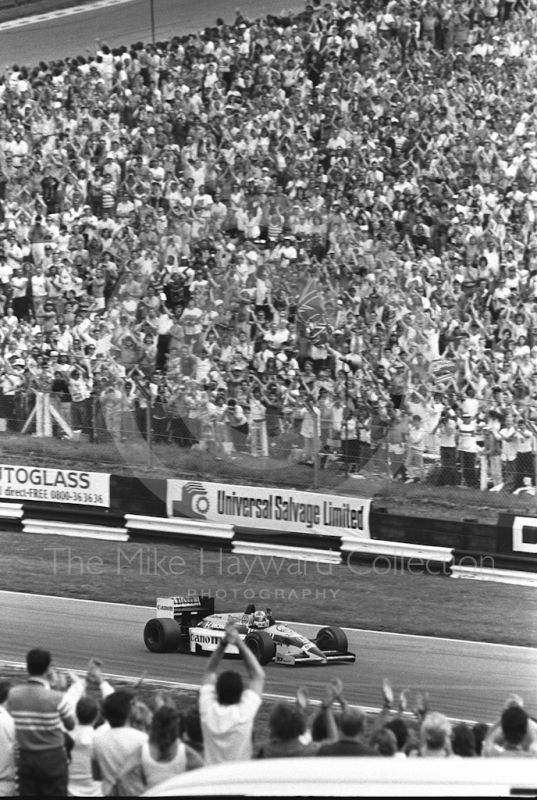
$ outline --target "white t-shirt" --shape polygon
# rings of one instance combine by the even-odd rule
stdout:
[[[32,292],[34,297],[45,297],[47,294],[46,277],[43,273],[42,275],[35,275],[31,277]]]
[[[92,745],[96,732],[92,725],[78,725],[70,734],[74,744],[71,754],[68,773],[69,777],[68,790],[69,796],[84,797],[103,797],[101,782],[93,779],[91,764]]]
[[[187,762],[186,747],[183,742],[178,741],[177,753],[171,761],[163,762],[156,761],[151,755],[148,741],[143,744],[141,752],[141,760],[142,770],[146,780],[148,789],[153,787],[167,780],[187,771]]]
[[[205,764],[210,765],[235,761],[250,760],[252,756],[252,734],[255,717],[262,701],[259,695],[250,689],[244,689],[240,702],[229,706],[220,705],[217,699],[215,685],[207,684],[201,687],[199,703],[204,744]]]
[[[133,728],[127,727],[112,728],[102,725],[94,734],[92,749],[92,758],[98,762],[101,772],[103,795],[109,794],[113,785],[122,771],[127,760],[139,753],[143,744],[148,740],[147,734]]]
[[[15,794],[16,787],[15,782],[15,724],[13,719],[6,709],[0,705],[0,796],[11,796]]]

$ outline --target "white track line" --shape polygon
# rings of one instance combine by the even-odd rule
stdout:
[[[65,9],[60,9],[42,14],[33,15],[0,23],[0,32],[19,28],[81,13],[89,12],[103,8],[108,8],[111,6],[122,5],[133,1],[131,0],[97,0],[97,2],[90,3]]]
[[[144,678],[144,683],[189,691],[199,691],[200,685],[156,679]],[[120,680],[126,682],[139,683],[140,677],[125,676],[112,673],[103,673],[104,679]],[[362,705],[348,704],[350,708],[356,708],[368,714],[380,714],[381,708]],[[267,699],[282,701],[294,701],[296,697],[264,692],[263,697]],[[26,665],[21,662],[16,662],[0,659],[0,665],[17,668],[26,671]],[[68,673],[73,673],[82,677],[86,675],[86,671],[82,670],[58,667],[57,670]],[[477,721],[448,717],[451,722],[465,722],[470,725],[475,725]],[[321,706],[323,701],[309,698],[309,703],[313,706]],[[415,715],[411,712],[406,711],[403,714],[404,718],[415,719]]]
[[[516,650],[533,651],[537,650],[535,647],[514,645],[499,643],[452,638],[384,631],[369,629],[362,629],[350,627],[344,627],[341,629],[354,633],[370,634],[429,640],[438,642],[452,642],[464,644],[477,645],[505,648]],[[34,594],[25,592],[17,592],[9,590],[0,590],[0,594],[19,595],[27,597],[35,597],[72,602],[89,603],[98,605],[117,606],[129,608],[138,608],[149,611],[154,611],[154,607],[139,606],[123,603],[116,603],[108,601],[99,601],[80,598],[69,598],[51,595]],[[323,627],[318,623],[310,623],[294,621],[288,621],[282,620],[282,623],[291,625],[294,624],[312,627]]]

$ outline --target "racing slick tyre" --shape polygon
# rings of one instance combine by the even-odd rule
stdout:
[[[157,653],[173,652],[177,650],[181,642],[181,631],[180,627],[173,619],[165,618],[156,618],[147,622],[144,631],[144,642],[148,650]]]
[[[276,646],[270,635],[263,631],[255,631],[249,633],[245,638],[245,644],[250,649],[261,665],[267,665],[275,656],[276,650]]]
[[[348,652],[348,643],[347,636],[341,628],[337,627],[325,627],[320,629],[316,638],[316,644],[321,651],[329,651]]]

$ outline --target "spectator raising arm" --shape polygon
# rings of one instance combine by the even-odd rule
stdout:
[[[217,677],[217,671],[226,649],[226,648],[230,642],[229,638],[230,628],[228,628],[224,637],[221,638],[218,643],[216,648],[212,654],[207,665],[204,676],[202,686],[215,684]]]
[[[205,752],[205,764],[215,764],[230,761],[248,760],[252,758],[252,736],[254,720],[261,703],[261,697],[264,681],[263,671],[252,654],[240,639],[235,627],[231,625],[218,645],[209,662],[200,692],[199,705]],[[244,659],[249,681],[248,686],[244,689],[241,675],[234,671],[225,671],[217,677],[216,672],[228,644],[235,645]]]
[[[264,671],[255,656],[240,637],[234,625],[229,627],[227,633],[229,643],[237,646],[240,654],[244,660],[249,679],[249,683],[248,688],[257,694],[261,697],[263,692],[265,677]]]

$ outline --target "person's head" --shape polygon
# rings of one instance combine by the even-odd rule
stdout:
[[[76,716],[77,720],[80,725],[94,725],[99,715],[99,706],[95,699],[86,695],[84,695],[78,702],[76,706]]]
[[[342,715],[340,719],[340,730],[342,735],[346,738],[357,738],[363,734],[365,722],[365,715],[360,709],[347,709]]]
[[[472,727],[472,732],[474,739],[474,743],[475,753],[477,756],[481,756],[483,743],[489,729],[489,725],[485,723],[477,723]]]
[[[184,716],[184,721],[185,735],[189,742],[199,745],[203,744],[203,733],[201,725],[201,719],[198,705],[192,705],[188,710]]]
[[[134,699],[131,705],[128,720],[128,726],[148,734],[153,716],[151,711],[147,705],[138,699]],[[114,382],[109,389],[113,389],[117,382]]]
[[[385,727],[375,733],[371,740],[370,744],[377,752],[380,756],[389,757],[394,756],[398,751],[396,735],[392,731]]]
[[[329,738],[328,721],[327,711],[321,710],[316,715],[313,720],[311,728],[311,734],[313,742],[321,742]]]
[[[404,720],[398,717],[389,722],[384,727],[392,732],[395,736],[397,743],[397,748],[399,751],[403,751],[407,743],[409,736],[408,726]]]
[[[157,746],[161,754],[167,753],[180,736],[181,730],[181,719],[179,713],[175,708],[165,705],[157,710],[152,719],[149,731],[149,742]]]
[[[2,680],[0,683],[0,706],[4,704],[8,697],[11,686],[10,682],[6,680]]]
[[[519,705],[511,705],[503,711],[501,719],[501,727],[507,746],[512,748],[520,746],[527,733],[528,727],[528,713]]]
[[[297,739],[306,732],[306,722],[302,711],[296,706],[289,703],[279,703],[274,709],[271,714],[269,722],[269,727],[271,738],[281,742],[288,742]]]
[[[435,712],[427,714],[422,724],[420,731],[421,753],[425,756],[446,756],[450,754],[451,750],[450,740],[451,730],[451,725],[448,719],[442,714]]]
[[[103,705],[103,714],[106,720],[109,724],[111,728],[118,728],[126,725],[133,702],[133,698],[130,692],[123,690],[117,690],[105,698]]]
[[[27,670],[30,676],[41,677],[47,673],[51,665],[51,655],[49,651],[38,648],[34,648],[29,651],[26,656]]]
[[[462,722],[453,727],[451,735],[451,745],[453,754],[462,757],[472,757],[476,756],[475,738],[472,730],[466,723]]]
[[[233,705],[237,703],[241,700],[243,689],[243,682],[240,674],[231,670],[219,674],[216,685],[216,691],[218,703],[225,706]]]

